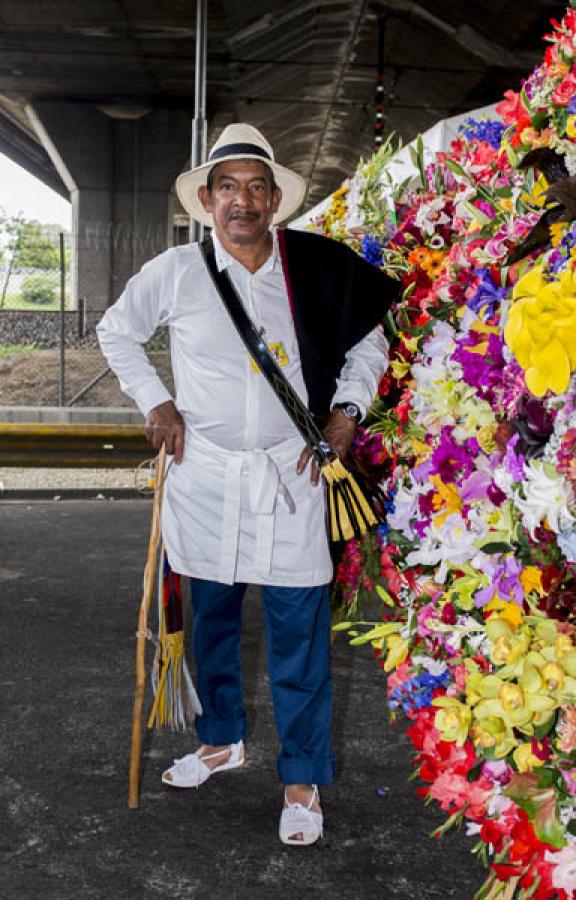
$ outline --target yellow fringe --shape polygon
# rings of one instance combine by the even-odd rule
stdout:
[[[160,660],[160,674],[153,703],[148,722],[149,729],[155,725],[159,728],[174,725],[175,713],[172,702],[181,694],[184,657],[184,632],[180,631],[170,634],[165,633],[162,626]],[[170,674],[170,683],[167,681]]]
[[[342,539],[348,540],[366,533],[370,527],[376,525],[378,521],[369,503],[353,475],[345,467],[340,460],[337,458],[322,467],[321,471],[330,493],[329,506],[330,515],[329,528],[331,539],[337,541]],[[347,483],[347,494],[356,523],[352,521],[340,490],[335,486]]]

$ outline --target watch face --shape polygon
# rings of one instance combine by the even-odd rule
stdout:
[[[350,403],[343,407],[343,411],[346,416],[352,419],[356,419],[359,415],[360,411],[358,406],[354,403]]]

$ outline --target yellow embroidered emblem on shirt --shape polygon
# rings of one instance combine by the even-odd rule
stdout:
[[[283,344],[280,340],[266,345],[276,363],[281,367],[288,365],[289,359]],[[251,355],[250,357],[251,367],[256,374],[260,373],[260,369]]]

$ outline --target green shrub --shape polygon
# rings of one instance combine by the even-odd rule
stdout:
[[[34,275],[23,279],[20,290],[22,299],[29,303],[41,305],[45,305],[50,304],[56,300],[56,286],[53,277],[46,275]]]

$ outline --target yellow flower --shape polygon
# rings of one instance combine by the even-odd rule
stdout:
[[[523,570],[520,576],[520,582],[526,595],[536,591],[540,597],[544,596],[544,590],[542,584],[542,574],[541,570],[534,566],[526,566]]]
[[[394,379],[401,380],[410,370],[411,364],[402,358],[398,358],[391,361],[391,368]]]
[[[507,755],[517,743],[512,730],[508,728],[502,719],[497,717],[488,717],[481,720],[476,720],[471,729],[471,736],[474,743],[477,747],[484,749],[488,748],[492,749],[495,757],[499,759]]]
[[[529,389],[535,396],[542,397],[549,390],[556,394],[562,394],[568,388],[571,373],[576,367],[576,276],[572,270],[564,270],[556,281],[549,282],[545,279],[541,266],[536,266],[527,272],[515,285],[513,293],[514,302],[510,310],[504,333],[506,342],[525,372],[526,383]]]
[[[559,634],[554,641],[555,656],[557,660],[561,660],[569,654],[574,651],[574,646],[570,637],[566,634]]]
[[[551,241],[552,247],[557,247],[562,239],[567,228],[568,223],[565,221],[549,224],[549,230]]]
[[[492,611],[496,611],[497,614],[495,618],[506,621],[515,629],[519,627],[523,620],[523,616],[522,609],[515,603],[504,600],[497,596],[486,605],[486,610]]]
[[[420,335],[410,337],[402,336],[403,343],[408,350],[412,353],[416,353],[418,349],[419,339],[420,341]]]
[[[491,644],[488,655],[490,660],[496,665],[514,665],[527,652],[528,646],[528,642],[527,638],[523,633],[519,636],[501,635]]]
[[[544,665],[540,671],[546,690],[552,693],[556,691],[562,692],[564,689],[566,680],[564,671],[561,666],[553,662],[549,662]]]
[[[494,424],[492,425],[485,425],[480,428],[477,433],[477,439],[480,447],[485,453],[490,454],[494,453],[497,449],[497,445],[495,439],[495,435],[498,429],[498,425]]]
[[[454,698],[446,696],[434,698],[431,704],[439,708],[435,716],[435,726],[442,736],[442,740],[454,742],[461,747],[467,738],[472,719],[472,713],[469,707],[463,704]]]
[[[566,134],[568,137],[573,139],[576,138],[576,115],[569,115],[567,120],[566,129]]]
[[[502,686],[499,693],[499,699],[505,712],[511,712],[522,708],[524,701],[524,695],[522,690],[518,685],[505,683]]]
[[[461,499],[457,487],[452,484],[445,484],[439,475],[433,475],[430,480],[436,488],[436,492],[433,496],[432,500],[434,508],[437,510],[443,509],[443,512],[435,518],[435,525],[439,526],[453,513],[459,512],[461,508]]]
[[[533,754],[531,747],[531,743],[523,743],[514,750],[513,757],[519,772],[523,773],[532,771],[532,769],[543,765],[543,761]]]
[[[522,200],[536,206],[543,207],[546,201],[545,193],[548,189],[549,185],[543,174],[541,174],[534,184],[530,193],[523,193]],[[523,138],[526,133],[528,139],[522,142],[533,145],[536,133],[531,129],[525,129],[523,133]]]
[[[420,263],[421,267],[432,280],[438,277],[444,266],[444,259],[445,255],[442,251],[436,250],[430,250],[425,258],[422,259]]]
[[[383,667],[385,672],[389,672],[401,665],[407,658],[410,646],[409,641],[403,638],[399,634],[394,634],[388,638],[387,643],[388,653]]]
[[[417,458],[418,463],[425,461],[432,453],[432,447],[425,443],[416,439],[412,439],[411,446],[413,453]]]

